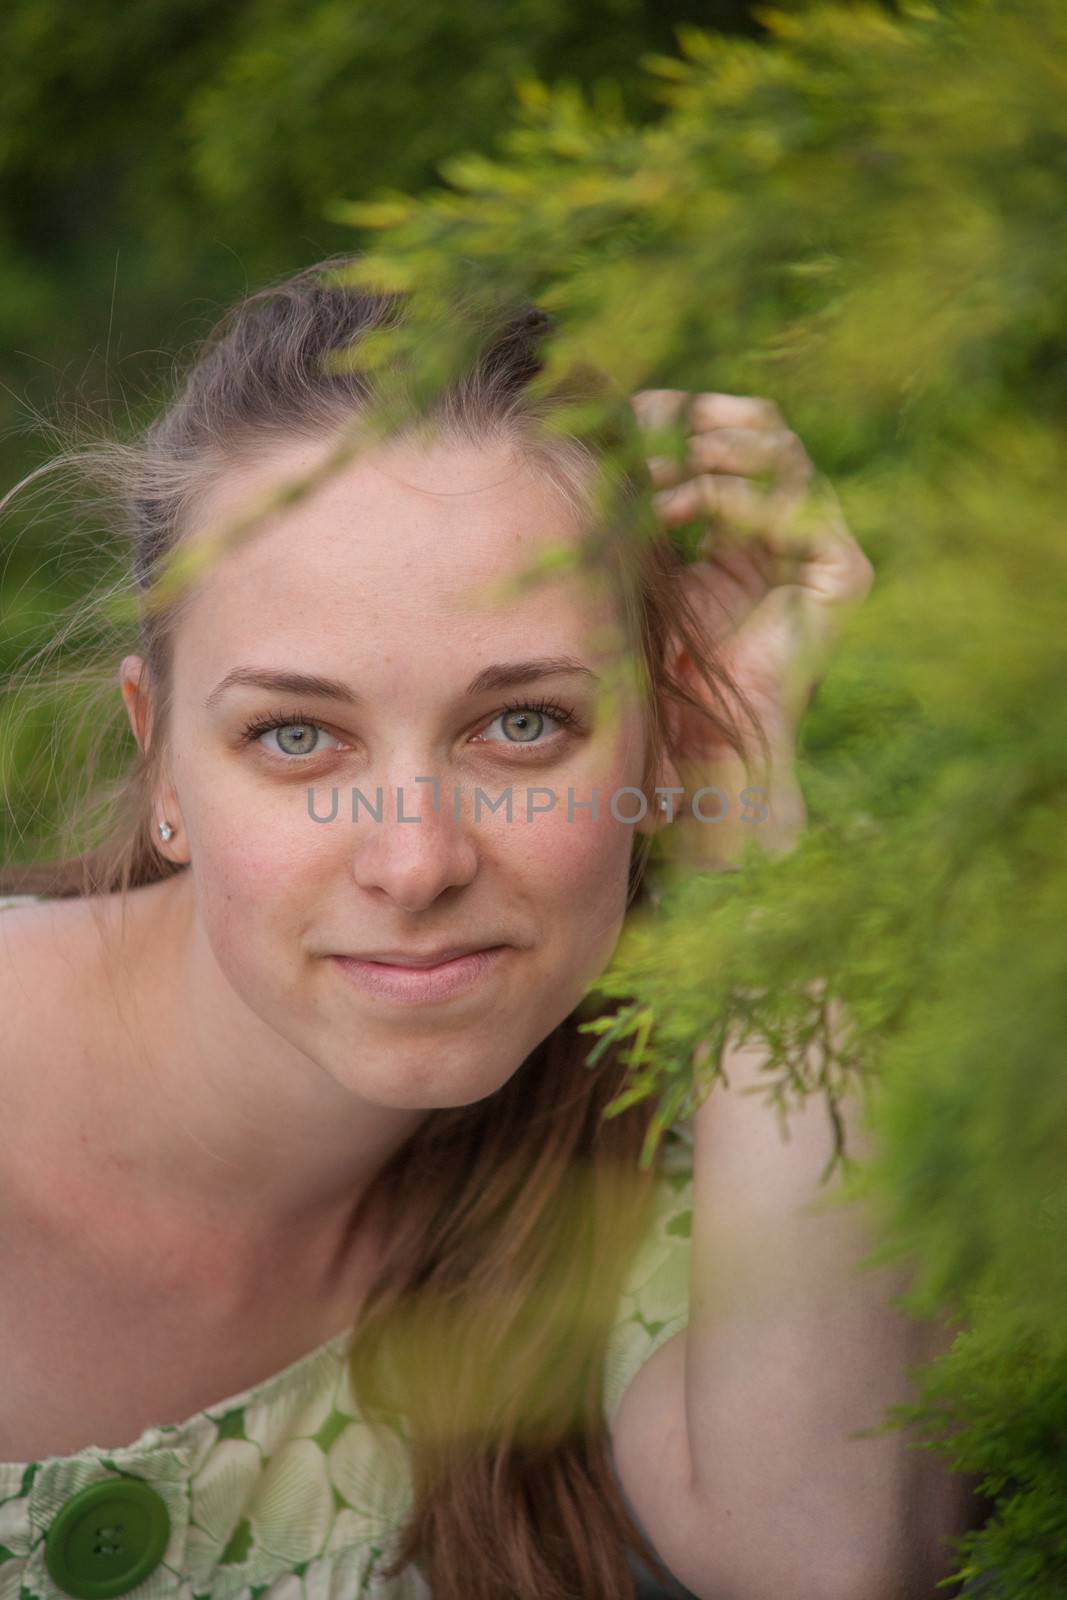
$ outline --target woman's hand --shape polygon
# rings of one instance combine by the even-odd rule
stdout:
[[[800,722],[849,612],[867,597],[875,569],[849,531],[833,488],[815,469],[804,446],[772,400],[709,392],[647,390],[632,395],[631,403],[643,430],[670,429],[684,414],[689,432],[685,467],[656,454],[648,461],[653,480],[660,490],[653,501],[665,529],[705,517],[710,525],[698,548],[698,557],[680,576],[733,681],[744,692],[774,748],[791,751]],[[679,727],[682,749],[696,761],[717,751],[709,742],[709,724],[690,712]],[[682,651],[676,667],[695,696],[706,700],[708,690]],[[753,474],[769,475],[768,488],[752,482]],[[748,725],[742,714],[735,717],[742,731]]]

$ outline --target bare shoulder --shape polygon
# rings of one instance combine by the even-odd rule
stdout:
[[[5,1094],[14,1079],[46,1065],[60,1086],[67,1067],[110,1058],[124,1035],[126,1024],[121,1013],[122,997],[142,980],[137,955],[153,945],[159,921],[184,888],[177,877],[129,891],[125,897],[118,893],[14,903],[0,899],[0,1000],[6,1025],[0,1035],[0,1066]]]
[[[75,899],[0,904],[0,1004],[5,1021],[0,1053],[6,1097],[20,1076],[33,1074],[46,1060],[53,1061],[66,1049],[77,1048],[92,1011],[99,937],[87,902]]]

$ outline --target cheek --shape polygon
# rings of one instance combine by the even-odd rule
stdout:
[[[560,970],[576,967],[588,977],[601,971],[617,941],[625,914],[630,860],[635,836],[634,828],[613,818],[610,807],[611,786],[599,791],[599,813],[595,821],[590,811],[575,808],[569,818],[565,793],[559,797],[555,811],[535,818],[533,825],[519,824],[523,867],[528,883],[534,886],[553,934],[549,955]],[[624,794],[616,805],[621,818],[639,805],[636,798]],[[589,799],[589,791],[577,791],[575,799]]]
[[[301,910],[326,872],[321,834],[307,815],[306,786],[295,786],[284,794],[241,781],[217,768],[196,787],[187,786],[190,845],[197,863],[196,875],[200,920],[219,964],[241,992],[247,995],[268,971],[274,992],[285,977],[278,964],[288,954],[295,960]]]
[[[240,994],[250,999],[263,983],[265,974],[270,972],[270,985],[277,996],[279,982],[285,979],[278,966],[287,946],[285,935],[285,882],[300,866],[289,858],[280,863],[276,855],[267,853],[251,835],[243,839],[224,837],[204,841],[199,860],[198,885],[199,914],[203,931],[219,966]]]
[[[176,771],[192,850],[205,869],[200,875],[215,897],[265,906],[276,896],[281,898],[312,871],[320,855],[321,832],[309,815],[307,791],[312,782],[258,780],[251,769],[207,749],[179,766]],[[317,785],[316,804],[328,805],[330,788]]]

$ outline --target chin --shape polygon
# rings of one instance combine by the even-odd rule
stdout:
[[[407,1111],[454,1109],[478,1103],[501,1089],[522,1066],[526,1056],[516,1056],[512,1050],[503,1058],[491,1050],[482,1054],[469,1041],[455,1059],[436,1042],[427,1041],[425,1049],[415,1051],[386,1047],[373,1063],[364,1054],[355,1064],[350,1056],[333,1062],[333,1075],[363,1100],[384,1108]]]

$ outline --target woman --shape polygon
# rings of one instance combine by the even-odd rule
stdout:
[[[899,1591],[903,1543],[870,1544],[899,1517],[900,1444],[850,1446],[884,1454],[831,1514],[832,1527],[783,1533],[799,1509],[771,1499],[759,1540],[713,1465],[771,1468],[715,1420],[738,1398],[688,1335],[689,1216],[696,1197],[686,1128],[674,1129],[656,1173],[637,1171],[650,1106],[602,1118],[625,1073],[612,1050],[588,1071],[582,997],[610,959],[629,905],[644,902],[647,849],[674,813],[706,759],[744,756],[742,711],[772,750],[784,749],[837,620],[870,586],[870,566],[838,518],[824,520],[796,561],[772,518],[755,545],[687,571],[668,536],[598,545],[598,586],[578,566],[503,597],[478,585],[515,578],[552,547],[580,548],[596,459],[541,421],[576,391],[532,397],[543,317],[522,313],[486,333],[478,363],[435,407],[436,432],[402,431],[346,457],[337,447],[374,398],[369,374],[321,359],[404,314],[399,298],[343,291],[322,275],[326,262],[245,300],[208,337],[171,406],[138,445],[82,453],[81,463],[108,476],[127,506],[141,627],[118,672],[136,752],[101,848],[53,868],[8,875],[0,986],[5,1032],[3,1403],[0,1430],[0,1594],[181,1596],[614,1597],[631,1593],[626,1545],[700,1596],[763,1594],[850,1594],[861,1549],[866,1599]],[[795,505],[811,474],[803,449],[765,402],[705,395],[691,405],[691,478],[660,505],[664,530],[698,510],[767,506],[748,474],[778,466],[777,510]],[[647,422],[677,411],[683,397],[658,392],[634,401]],[[643,659],[652,694],[615,673],[622,646]],[[787,843],[797,794],[781,781],[772,829]],[[867,1364],[877,1376],[906,1349],[887,1335]],[[157,604],[177,551],[194,577]],[[212,543],[268,503],[252,538]],[[933,1535],[955,1530],[955,1503],[945,1495]],[[609,716],[597,688],[622,683]],[[276,498],[294,480],[313,486],[301,498]]]

